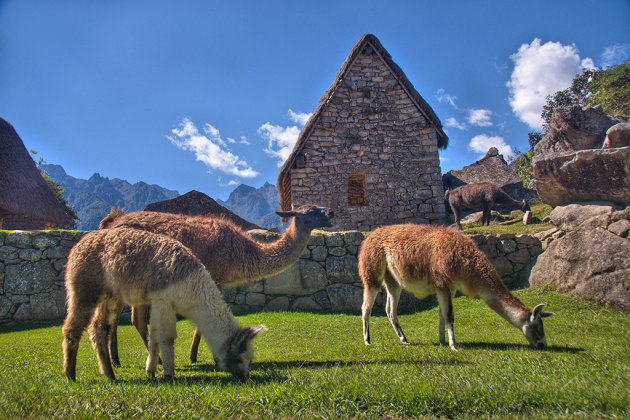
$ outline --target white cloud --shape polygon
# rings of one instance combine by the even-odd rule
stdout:
[[[469,143],[468,148],[484,156],[491,147],[496,147],[499,151],[506,159],[509,157],[515,155],[510,145],[506,144],[503,138],[499,136],[489,136],[485,134],[481,134],[473,137]]]
[[[457,128],[461,130],[465,130],[467,128],[466,124],[458,122],[456,118],[452,117],[448,118],[447,118],[445,123],[447,127],[452,127]]]
[[[457,97],[449,94],[443,89],[439,89],[436,95],[435,96],[438,101],[443,103],[447,103],[451,105],[454,109],[459,109],[457,105],[455,103],[455,99],[456,101]]]
[[[300,133],[301,128],[295,125],[285,127],[278,125],[274,125],[268,122],[259,127],[258,133],[269,142],[265,152],[271,156],[279,158],[278,166],[281,166],[284,161],[288,158],[291,153]],[[310,113],[297,113],[290,109],[288,111],[290,119],[302,126],[306,123],[312,114]]]
[[[267,122],[258,129],[259,134],[268,141],[268,146],[265,150],[266,153],[272,156],[280,158],[278,165],[279,166],[289,157],[301,131],[297,126],[284,127]]]
[[[251,143],[247,140],[246,136],[240,136],[240,141],[238,141],[242,144],[250,145]]]
[[[297,113],[290,109],[289,109],[288,113],[292,121],[301,125],[302,126],[304,126],[312,114],[313,113]]]
[[[605,49],[601,56],[601,62],[603,68],[609,67],[623,62],[630,57],[630,44],[615,44],[610,46]]]
[[[491,118],[492,112],[491,110],[481,109],[469,109],[467,120],[469,124],[484,127],[492,126]]]
[[[542,45],[540,39],[536,38],[529,44],[522,44],[516,53],[512,54],[510,57],[514,64],[511,80],[506,83],[510,93],[509,101],[513,111],[517,117],[531,128],[540,128],[543,122],[540,115],[547,96],[570,86],[574,77],[582,72],[583,68],[593,68],[593,62],[591,58],[581,59],[575,45],[563,45],[558,42],[548,42]]]
[[[184,118],[178,127],[172,130],[173,135],[167,137],[175,146],[183,150],[194,152],[196,160],[203,162],[206,166],[212,170],[218,170],[227,174],[245,178],[250,178],[258,176],[258,172],[254,170],[245,162],[228,150],[224,150],[227,144],[221,137],[219,130],[210,124],[206,124],[203,129],[204,134],[201,134],[193,122],[188,118]]]

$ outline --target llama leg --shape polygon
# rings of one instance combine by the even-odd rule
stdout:
[[[444,342],[443,324],[446,323],[449,340],[449,345],[452,350],[457,351],[457,344],[454,337],[454,318],[452,300],[452,295],[450,289],[447,288],[438,290],[437,295],[439,304],[440,318],[440,323],[443,327],[439,330],[442,332],[440,339],[440,344],[445,344]]]
[[[92,318],[96,302],[82,303],[78,302],[76,296],[70,294],[68,305],[68,311],[62,330],[64,338],[63,341],[63,353],[64,357],[63,364],[63,369],[66,376],[72,381],[76,381],[76,366],[80,340],[84,330],[89,325]]]
[[[118,322],[114,322],[111,327],[109,342],[109,351],[112,365],[116,367],[121,367],[118,351],[117,334],[117,330]]]
[[[158,363],[159,357],[159,345],[152,339],[152,335],[150,331],[149,335],[148,348],[148,354],[145,367],[146,372],[148,378],[154,378]],[[157,328],[152,327],[152,330],[155,329],[157,330]]]
[[[153,302],[151,308],[150,321],[151,325],[149,342],[150,352],[149,357],[155,356],[155,348],[158,347],[161,354],[165,380],[172,381],[174,377],[174,341],[177,336],[176,325],[177,320],[175,313],[167,303],[157,302]],[[147,359],[147,372],[150,376],[154,375],[157,358],[153,357],[151,361],[152,366],[150,366],[149,359]]]
[[[393,278],[388,271],[385,275],[385,284],[388,297],[387,298],[388,301],[386,306],[388,318],[397,335],[403,344],[409,344],[400,326],[397,315],[397,309],[402,289],[400,285]]]
[[[117,334],[117,327],[119,323],[120,315],[124,307],[121,301],[119,310],[112,310],[111,314],[111,329],[109,341],[109,349],[111,361],[112,365],[116,367],[120,367],[120,363],[118,351]]]
[[[491,207],[488,202],[483,204],[482,217],[482,227],[485,223],[485,225],[489,226],[490,222],[491,214]]]
[[[140,335],[145,345],[148,350],[148,334],[147,319],[148,305],[141,305],[137,306],[132,306],[131,311],[131,321]]]
[[[370,345],[369,320],[375,300],[378,294],[379,290],[375,288],[372,288],[368,285],[364,285],[364,297],[362,307],[363,334],[365,345]]]
[[[189,356],[191,363],[195,363],[197,362],[198,350],[200,343],[201,338],[201,334],[198,329],[197,327],[194,332],[193,338],[192,340],[190,349]]]
[[[439,337],[439,341],[440,345],[446,345],[445,336],[445,321],[441,310],[438,310],[439,316],[439,331],[438,329]]]
[[[108,377],[110,380],[115,381],[115,376],[111,362],[108,344],[111,330],[111,322],[110,310],[113,305],[107,300],[103,300],[97,307],[95,316],[89,330],[93,348],[96,353],[100,372]]]
[[[454,214],[455,218],[455,222],[459,230],[462,230],[462,227],[460,222],[461,216],[461,208],[460,208],[456,206],[452,206],[452,210]]]

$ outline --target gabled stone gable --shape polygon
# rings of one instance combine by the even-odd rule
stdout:
[[[290,185],[293,207],[309,203],[324,205],[332,208],[335,213],[334,229],[348,229],[371,230],[381,225],[412,222],[419,223],[437,223],[444,219],[445,211],[438,152],[438,129],[424,115],[378,52],[368,43],[350,64],[343,78],[324,105],[314,126],[295,156],[290,172]]]

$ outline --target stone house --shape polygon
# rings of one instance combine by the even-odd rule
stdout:
[[[368,34],[361,37],[352,49],[332,84],[321,98],[318,105],[300,133],[294,149],[281,168],[277,181],[282,211],[308,203],[329,206],[335,213],[334,230],[371,230],[382,225],[401,223],[440,223],[446,218],[438,150],[448,147],[448,139],[436,114],[416,90],[375,36]]]

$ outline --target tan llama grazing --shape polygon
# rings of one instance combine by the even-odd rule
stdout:
[[[100,224],[101,229],[124,227],[150,231],[168,236],[179,241],[193,252],[205,266],[220,289],[262,279],[279,273],[298,260],[309,240],[312,229],[331,227],[330,219],[335,216],[329,209],[312,205],[304,205],[293,211],[276,213],[282,217],[293,218],[285,233],[274,243],[261,243],[254,240],[231,222],[224,219],[144,211],[125,214],[114,209]],[[147,306],[132,308],[132,320],[146,344],[147,329],[146,318]],[[190,353],[190,361],[196,362],[200,338],[199,331],[195,331]],[[116,335],[114,331],[110,345],[113,363],[119,363],[116,341]]]
[[[457,346],[454,336],[452,298],[458,289],[470,297],[483,299],[489,307],[523,332],[530,345],[539,348],[547,347],[542,319],[555,314],[548,312],[542,312],[543,304],[538,305],[532,310],[511,294],[488,259],[472,240],[449,228],[423,225],[406,224],[381,227],[369,234],[362,244],[359,255],[359,271],[364,287],[364,299],[362,307],[363,333],[365,343],[370,345],[369,319],[376,297],[384,282],[387,294],[386,312],[391,323],[402,343],[408,343],[398,321],[397,308],[402,288],[421,298],[436,293],[439,304],[439,344],[445,344],[444,324],[448,327],[449,345],[455,351]]]
[[[159,352],[162,358],[165,380],[174,379],[174,341],[176,337],[176,313],[186,316],[195,323],[208,343],[220,368],[229,371],[237,377],[247,377],[253,354],[251,340],[266,327],[261,325],[255,328],[241,328],[230,311],[215,283],[201,262],[182,244],[168,237],[134,229],[120,228],[95,231],[86,234],[71,250],[66,268],[65,283],[67,295],[67,315],[63,327],[64,372],[69,379],[76,381],[76,365],[80,339],[85,328],[90,325],[90,336],[98,360],[100,371],[110,379],[115,380],[108,347],[109,336],[124,304],[135,305],[151,305],[151,328],[148,340],[147,374],[151,377],[155,375]]]
[[[482,226],[485,224],[489,225],[492,208],[497,204],[505,206],[514,209],[519,209],[525,212],[523,219],[524,224],[528,224],[531,213],[529,206],[525,200],[519,202],[514,200],[500,188],[496,185],[491,183],[475,183],[461,186],[452,190],[448,189],[445,193],[444,198],[449,204],[455,216],[455,222],[459,230],[462,229],[460,221],[462,209],[465,207],[475,210],[482,210]]]

